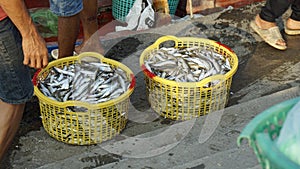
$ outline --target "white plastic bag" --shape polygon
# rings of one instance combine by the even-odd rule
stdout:
[[[132,30],[144,30],[154,26],[155,22],[155,13],[152,7],[152,2],[151,0],[147,0],[147,5],[144,10],[143,8],[143,4],[142,0],[136,0],[133,5],[125,19],[125,21],[127,24],[128,25],[124,27],[122,26],[116,26],[115,30],[117,31]]]
[[[154,27],[155,21],[155,13],[152,7],[152,1],[147,0],[147,4],[148,3],[146,7],[143,11],[141,15],[139,20],[139,24],[137,28],[137,30],[144,30],[148,29],[152,27]]]
[[[127,26],[126,27],[120,26],[116,26],[116,31],[131,30],[135,29],[137,27],[139,18],[142,10],[142,0],[135,0],[135,1],[132,7],[129,11],[129,12],[126,17],[125,20],[125,21],[127,24]]]
[[[292,160],[300,165],[300,100],[299,102],[295,104],[291,110],[289,111],[284,123],[277,140],[277,145],[282,153],[283,153]]]

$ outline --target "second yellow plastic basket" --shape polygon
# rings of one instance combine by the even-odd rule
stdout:
[[[43,127],[49,135],[58,140],[69,144],[80,145],[85,145],[96,144],[111,139],[118,134],[125,128],[128,117],[129,98],[134,89],[135,83],[135,79],[132,71],[126,66],[116,61],[102,57],[102,55],[92,52],[81,53],[79,56],[72,56],[50,62],[47,67],[36,73],[33,79],[35,94],[39,100],[40,109]],[[59,102],[46,97],[37,86],[40,80],[45,78],[53,67],[59,67],[61,68],[66,65],[71,65],[81,61],[81,59],[89,57],[98,59],[102,62],[110,65],[113,67],[117,67],[125,71],[129,80],[132,82],[128,90],[117,98],[104,102],[96,104],[91,104],[79,101],[73,101]],[[75,106],[85,108],[86,111],[82,112],[72,112],[69,108]]]
[[[234,75],[238,67],[238,59],[235,53],[230,49],[224,45],[212,40],[200,38],[187,37],[164,36],[160,38],[153,44],[145,49],[142,53],[140,59],[140,65],[145,75],[145,80],[148,99],[152,109],[165,118],[176,120],[188,120],[192,118],[207,114],[211,112],[223,109],[227,103],[228,99],[233,75]],[[223,55],[224,57],[228,58],[232,69],[224,75],[215,75],[204,79],[199,82],[178,82],[164,79],[155,75],[147,69],[144,63],[150,56],[151,51],[155,50],[160,48],[162,44],[169,41],[174,42],[174,48],[192,47],[194,46],[205,47]],[[205,87],[205,85],[213,81],[218,81],[217,84],[211,87]]]

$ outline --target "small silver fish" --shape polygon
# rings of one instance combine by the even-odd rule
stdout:
[[[183,48],[163,47],[159,49],[156,49],[150,52],[148,58],[144,62],[145,67],[151,72],[162,78],[170,80],[174,80],[182,82],[195,82],[200,81],[208,76],[212,76],[218,74],[225,74],[231,70],[229,59],[218,53],[213,51],[213,49],[203,47],[194,46]]]
[[[126,72],[120,68],[112,66],[108,64],[100,62],[82,62],[63,66],[62,68],[58,67],[54,67],[50,70],[48,75],[43,79],[39,79],[38,86],[42,93],[46,96],[55,100],[64,102],[70,100],[74,100],[92,103],[95,104],[115,98],[122,94],[127,90],[128,90],[131,83],[128,78]]]

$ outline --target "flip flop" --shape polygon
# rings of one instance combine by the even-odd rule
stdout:
[[[56,60],[57,58],[58,60],[58,49],[53,49],[50,54],[52,58]],[[78,55],[74,50],[73,54],[74,56]]]
[[[282,37],[281,32],[280,34],[279,28],[278,26],[272,27],[268,29],[263,29],[259,28],[255,22],[256,21],[251,21],[250,23],[250,27],[267,43],[271,46],[275,48],[280,50],[284,50],[287,49],[287,46],[277,45],[278,40],[285,40]]]
[[[284,29],[286,34],[289,35],[299,35],[300,33],[300,29],[288,29],[286,26],[285,29]]]

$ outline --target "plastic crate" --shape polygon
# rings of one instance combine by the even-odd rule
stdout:
[[[133,5],[135,1],[136,0],[112,0],[112,11],[113,17],[117,20],[124,22],[125,22],[125,19]],[[179,1],[180,0],[168,0],[169,8],[171,16],[172,15],[174,15],[176,11]]]
[[[48,134],[57,140],[65,143],[79,145],[85,145],[96,144],[111,139],[122,131],[126,125],[128,117],[129,98],[134,89],[135,83],[135,79],[132,71],[126,66],[116,61],[105,58],[101,55],[93,52],[86,52],[76,56],[72,56],[56,60],[49,63],[47,67],[37,72],[36,73],[33,79],[35,96],[39,99],[39,103],[43,127]],[[117,67],[125,71],[129,80],[132,82],[128,90],[117,98],[102,103],[94,104],[78,101],[74,101],[58,102],[47,97],[41,92],[37,86],[40,80],[44,79],[49,73],[52,67],[62,67],[66,65],[71,65],[81,61],[82,58],[90,56],[98,59],[102,62],[110,65],[113,67]],[[81,112],[74,112],[67,109],[74,106],[83,107],[87,111]]]
[[[258,115],[253,119],[247,125],[239,136],[237,142],[239,147],[243,139],[247,139],[250,147],[252,148],[259,162],[263,169],[299,169],[300,167],[299,165],[292,161],[285,155],[279,150],[275,142],[276,139],[279,135],[281,129],[284,123],[286,117],[289,111],[296,103],[300,101],[300,97],[288,100],[275,105],[267,109]]]
[[[140,59],[140,65],[145,75],[145,80],[147,92],[148,100],[153,110],[163,117],[175,120],[187,120],[207,114],[211,112],[223,109],[227,103],[233,75],[234,75],[238,67],[238,58],[234,52],[224,45],[212,40],[199,38],[187,37],[164,36],[160,38],[153,44],[145,49],[142,53]],[[155,75],[146,68],[143,62],[148,59],[152,51],[160,48],[162,44],[169,41],[174,43],[175,48],[189,47],[196,46],[208,48],[228,58],[232,69],[224,75],[217,75],[208,77],[198,82],[178,82],[164,79]],[[220,82],[212,87],[205,87],[206,84],[216,80]]]

